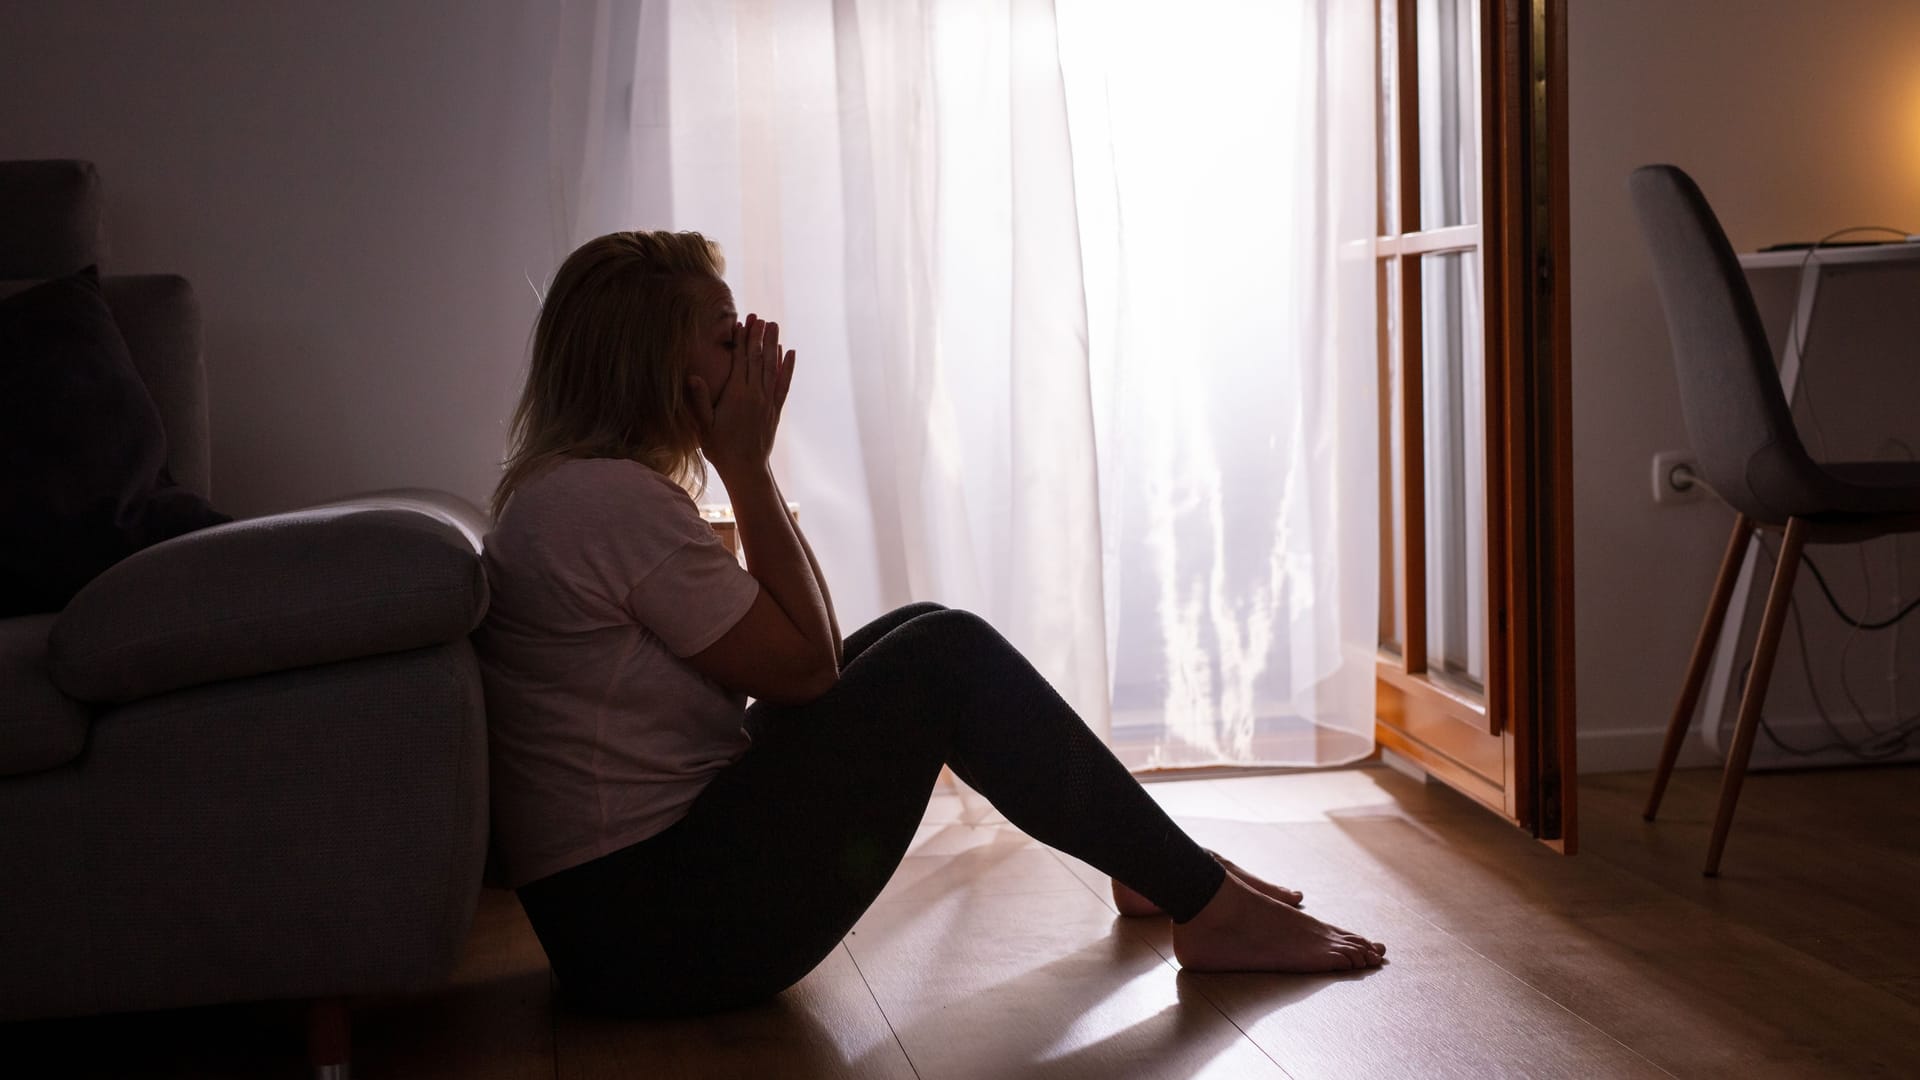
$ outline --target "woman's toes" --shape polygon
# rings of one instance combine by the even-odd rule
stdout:
[[[1341,931],[1339,940],[1341,945],[1356,950],[1367,967],[1377,967],[1385,955],[1385,947],[1383,943],[1375,942],[1353,933]]]

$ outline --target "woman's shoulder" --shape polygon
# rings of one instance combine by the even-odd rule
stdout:
[[[699,523],[699,512],[688,492],[668,477],[637,461],[616,458],[562,458],[531,476],[514,492],[495,526],[495,533],[528,533],[573,532],[580,529],[627,529],[650,524],[656,529],[667,521],[676,521],[675,531],[685,531],[691,527],[677,522]]]
[[[688,493],[672,480],[644,464],[630,459],[571,457],[560,459],[527,479],[514,494],[512,501],[536,503],[585,497],[603,503],[609,496],[693,503]]]

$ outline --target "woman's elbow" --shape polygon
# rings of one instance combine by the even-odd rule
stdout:
[[[810,677],[804,690],[807,703],[816,700],[831,691],[838,682],[840,675],[837,664],[830,662],[819,667]]]
[[[777,705],[798,706],[809,704],[828,693],[838,682],[840,674],[836,663],[830,660],[824,663],[817,663],[782,680],[778,692],[762,695],[763,699]]]

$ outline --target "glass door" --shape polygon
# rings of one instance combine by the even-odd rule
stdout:
[[[1558,748],[1571,737],[1571,713],[1535,707],[1543,690],[1551,701],[1571,701],[1571,636],[1570,553],[1555,530],[1564,519],[1566,460],[1552,440],[1564,437],[1565,327],[1553,321],[1565,274],[1533,275],[1528,267],[1564,265],[1564,233],[1550,228],[1554,211],[1564,214],[1564,138],[1551,144],[1553,108],[1564,118],[1564,94],[1548,94],[1549,48],[1564,25],[1557,0],[1382,0],[1379,12],[1379,206],[1375,253],[1379,308],[1381,591],[1378,639],[1379,743],[1519,824],[1559,823],[1565,807],[1542,812],[1538,795],[1550,785],[1559,799]],[[1535,760],[1545,733],[1556,750],[1552,769]],[[1533,449],[1544,436],[1553,452],[1542,460]],[[1535,833],[1558,840],[1558,825]],[[1543,567],[1552,585],[1537,587]]]

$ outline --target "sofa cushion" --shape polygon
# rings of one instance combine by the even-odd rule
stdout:
[[[45,614],[0,619],[0,722],[0,777],[47,770],[77,758],[85,746],[90,718],[89,709],[57,689],[49,677],[46,658],[49,634],[57,617]]]
[[[0,617],[57,610],[98,572],[142,547],[227,519],[197,495],[174,485],[166,470],[166,438],[160,418],[112,316],[92,266],[0,299]]]
[[[102,275],[102,292],[144,384],[160,416],[166,435],[166,463],[169,476],[182,487],[210,499],[211,464],[207,387],[203,356],[201,317],[197,298],[187,278],[169,274],[123,275]]]
[[[414,510],[347,503],[233,522],[149,547],[107,570],[75,597],[57,619],[50,641],[49,663],[56,686],[85,702],[130,702],[165,692],[213,682],[459,641],[477,625],[487,609],[487,583],[478,555],[461,529],[440,517]]]

